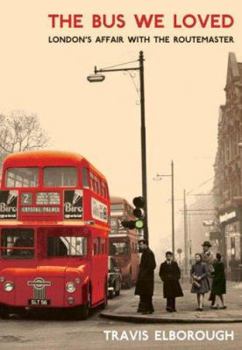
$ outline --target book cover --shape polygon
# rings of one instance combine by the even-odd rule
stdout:
[[[208,345],[211,349],[238,349],[241,343],[242,277],[242,50],[242,9],[240,1],[176,0],[144,1],[97,0],[19,1],[8,0],[0,3],[0,162],[1,166],[0,213],[0,349],[122,349],[131,348],[198,349]]]

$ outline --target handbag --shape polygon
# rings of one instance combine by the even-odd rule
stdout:
[[[201,286],[201,285],[198,281],[194,280],[193,279],[192,285],[196,288],[200,288]]]

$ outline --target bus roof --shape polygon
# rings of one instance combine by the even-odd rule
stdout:
[[[114,203],[127,202],[124,198],[115,196],[111,196],[110,199],[111,203]]]
[[[30,151],[20,152],[10,154],[4,159],[3,163],[3,167],[15,167],[36,166],[40,167],[49,166],[71,166],[76,165],[74,166],[80,165],[81,161],[85,160],[95,172],[103,178],[105,178],[103,174],[98,170],[85,158],[78,153],[62,151],[42,150],[38,150],[34,151]]]
[[[130,205],[132,208],[132,205],[124,198],[116,196],[111,196],[110,199],[111,204],[122,203],[126,203]]]

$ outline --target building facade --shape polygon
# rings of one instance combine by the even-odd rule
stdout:
[[[226,87],[225,85],[226,103],[220,107],[220,112],[218,124],[218,145],[214,168],[215,172],[214,189],[214,198],[220,230],[219,239],[220,245],[220,249],[225,257],[228,274],[233,280],[241,280],[242,276],[242,249],[242,176],[241,172],[242,170],[242,63],[238,62],[234,53],[229,53],[228,61]]]

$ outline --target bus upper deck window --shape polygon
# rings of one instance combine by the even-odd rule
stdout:
[[[24,167],[20,167],[18,168],[11,168],[7,169],[6,175],[6,179],[5,184],[6,182],[6,187],[10,188],[11,187],[37,187],[38,185],[38,168],[36,167],[28,167],[22,168]]]
[[[87,168],[83,167],[82,170],[82,183],[83,187],[89,188],[89,179],[88,177],[89,173]]]
[[[74,167],[48,167],[44,168],[44,186],[51,187],[62,187],[66,186],[68,187],[77,186],[77,169]]]

